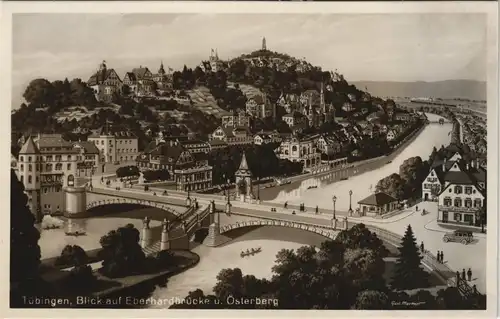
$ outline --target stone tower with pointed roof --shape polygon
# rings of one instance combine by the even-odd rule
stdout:
[[[41,213],[40,170],[40,151],[38,147],[31,136],[29,136],[19,152],[19,159],[18,163],[19,173],[18,177],[25,187],[25,192],[28,197],[28,205],[32,213],[34,214],[37,221],[41,221],[42,211]]]
[[[236,185],[237,197],[242,198],[242,200],[246,200],[252,198],[252,191],[253,187],[252,180],[252,174],[249,168],[245,152],[244,151],[242,158],[239,168],[235,174],[235,179]]]
[[[266,51],[267,50],[266,39],[267,38],[263,37],[262,42],[262,51]]]

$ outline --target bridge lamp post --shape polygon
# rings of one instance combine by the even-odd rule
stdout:
[[[257,200],[260,201],[260,177],[257,178],[258,181],[257,184],[258,182],[257,187]]]
[[[351,217],[353,212],[352,209],[352,195],[353,193],[351,189],[349,192],[350,199],[349,202],[349,214]]]
[[[230,179],[227,179],[227,185],[226,183],[227,193],[227,203],[230,204],[230,188],[229,190],[230,184]]]
[[[337,198],[335,195],[332,197],[333,203],[333,219],[336,220],[336,202]]]

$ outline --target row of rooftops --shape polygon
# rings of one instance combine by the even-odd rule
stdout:
[[[100,153],[94,143],[86,141],[72,142],[63,139],[62,134],[39,134],[34,137],[30,135],[22,146],[20,150],[19,154],[35,154],[48,153],[55,154],[53,153],[69,154],[80,152],[75,148],[83,148],[86,154],[97,154]]]

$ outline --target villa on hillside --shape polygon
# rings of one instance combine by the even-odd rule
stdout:
[[[97,100],[102,101],[110,101],[115,93],[120,93],[122,85],[122,81],[114,69],[108,69],[104,60],[100,65],[98,71],[91,76],[87,82],[88,86],[93,89]]]
[[[209,136],[210,140],[219,140],[224,142],[228,145],[245,145],[254,144],[254,139],[249,131],[248,127],[224,127],[220,126]]]
[[[315,145],[317,140],[318,136],[308,136],[300,138],[293,136],[293,137],[282,142],[279,149],[278,154],[281,159],[287,159],[293,162],[303,162],[303,170],[307,171],[320,165],[321,165],[321,153],[317,149]]]

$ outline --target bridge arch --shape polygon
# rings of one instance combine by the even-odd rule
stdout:
[[[286,221],[270,220],[251,220],[249,221],[242,221],[220,226],[220,232],[221,234],[237,229],[246,227],[265,226],[272,226],[285,227],[303,230],[317,234],[332,240],[336,239],[341,230],[336,230],[330,227],[317,226],[300,223]]]
[[[95,208],[110,205],[129,204],[160,209],[169,213],[179,218],[182,214],[165,204],[149,200],[145,200],[128,198],[110,198],[108,199],[104,199],[93,201],[87,204],[86,209],[87,211],[93,208]]]

